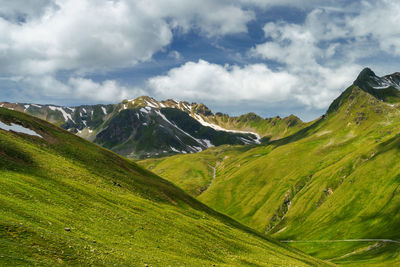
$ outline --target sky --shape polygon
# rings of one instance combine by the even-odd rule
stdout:
[[[369,67],[380,77],[400,70],[400,1],[392,0],[296,0],[95,0],[0,0],[0,101],[64,105],[68,106],[85,104],[114,103],[148,94],[158,100],[173,99],[204,103],[214,111],[237,115],[253,111],[264,117],[296,115],[306,121],[312,120],[323,114],[333,100],[353,82],[364,67]]]

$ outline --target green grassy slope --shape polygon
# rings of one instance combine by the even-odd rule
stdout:
[[[286,266],[321,265],[325,263],[280,244],[210,209],[185,193],[174,185],[139,167],[134,163],[48,123],[22,113],[0,108],[0,120],[7,123],[17,123],[36,131],[45,138],[0,130],[0,266],[56,266],[60,265],[113,266],[210,266],[257,266],[282,265]]]
[[[266,139],[274,140],[285,137],[291,135],[304,128],[311,124],[310,122],[307,123],[303,122],[297,117],[293,115],[283,118],[281,118],[278,116],[271,118],[263,118],[254,113],[250,113],[246,114],[236,117],[231,117],[226,114],[218,113],[214,115],[203,116],[203,119],[209,122],[220,126],[225,129],[247,131],[255,132]]]
[[[245,151],[250,150],[252,146],[221,146],[210,148],[202,152],[193,154],[177,155],[164,158],[153,158],[140,161],[139,164],[155,172],[164,178],[173,182],[193,196],[198,196],[202,193],[212,184],[215,170],[215,176],[219,175],[217,170],[221,169],[229,157],[235,158]]]
[[[291,136],[236,154],[230,150],[226,155],[222,149],[217,157],[210,151],[199,153],[199,157],[209,157],[209,165],[222,160],[217,167],[216,178],[210,187],[197,198],[208,205],[233,217],[243,223],[262,231],[268,232],[279,239],[290,240],[332,240],[376,238],[400,240],[400,234],[398,230],[400,226],[400,163],[399,159],[400,155],[400,112],[397,106],[383,102],[353,85],[345,91],[332,105],[327,114],[312,125],[303,129]],[[351,242],[315,243],[293,243],[293,245],[315,256],[341,263],[371,264],[399,262],[400,245],[394,243],[374,242]],[[179,178],[174,178],[173,173],[184,173],[186,168],[185,159],[193,163],[197,159],[182,155],[175,158],[167,158],[156,161],[145,161],[143,164],[180,185]],[[180,160],[179,170],[165,169],[161,173],[159,167]]]

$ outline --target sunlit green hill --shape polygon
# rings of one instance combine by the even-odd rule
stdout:
[[[170,183],[143,169],[132,162],[46,122],[22,113],[0,108],[0,213],[0,266],[199,266],[285,266],[324,265],[327,264],[270,239],[209,208]]]
[[[256,147],[224,147],[214,148],[195,155],[179,155],[161,159],[141,161],[141,164],[185,189],[206,204],[219,211],[227,214],[245,224],[272,235],[280,240],[301,241],[291,244],[314,256],[345,264],[398,264],[400,248],[398,241],[400,237],[400,193],[400,113],[399,106],[393,98],[386,102],[385,92],[379,92],[380,97],[363,88],[353,84],[339,97],[333,103],[326,114],[309,126],[290,136]],[[388,85],[388,93],[395,89],[396,84]],[[364,239],[358,241],[352,239]],[[385,241],[379,239],[390,239]]]

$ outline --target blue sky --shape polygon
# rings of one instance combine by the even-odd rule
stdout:
[[[284,0],[195,0],[191,1],[175,0],[16,0],[12,1],[0,0],[0,101],[47,103],[63,105],[72,105],[102,103],[116,103],[126,98],[130,99],[143,95],[149,95],[159,100],[170,98],[192,102],[203,102],[214,110],[236,115],[253,111],[265,117],[286,116],[292,113],[307,121],[322,115],[329,105],[356,77],[364,67],[371,67],[379,76],[399,71],[400,46],[400,2],[387,0],[327,1],[305,0],[294,1]]]

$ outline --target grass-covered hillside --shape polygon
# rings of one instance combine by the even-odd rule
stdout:
[[[222,266],[295,266],[327,264],[274,241],[214,211],[193,198],[177,187],[132,162],[44,121],[22,113],[0,108],[1,125],[9,124],[20,125],[41,136],[4,130],[0,130],[0,266]]]
[[[369,264],[375,265],[400,264],[400,245],[396,241],[400,239],[400,160],[400,112],[398,104],[387,103],[354,85],[348,88],[338,99],[334,101],[326,115],[295,134],[268,144],[251,148],[216,148],[194,155],[180,155],[162,159],[142,161],[143,165],[180,186],[214,209],[225,213],[245,224],[272,235],[281,240],[296,240],[301,242],[291,244],[314,256],[337,263],[358,265]],[[391,239],[396,242],[384,242],[379,240],[341,241],[347,239]],[[215,178],[208,166],[216,167]],[[189,179],[183,180],[183,173]]]
[[[285,137],[291,135],[304,128],[312,123],[306,123],[302,121],[297,117],[293,115],[283,118],[281,118],[278,116],[270,118],[263,118],[254,113],[250,113],[235,117],[230,117],[228,114],[217,113],[214,115],[202,116],[204,120],[208,122],[219,126],[226,129],[246,131],[254,132],[260,135],[265,140],[274,140]]]

